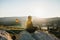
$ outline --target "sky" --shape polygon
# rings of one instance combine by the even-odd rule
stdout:
[[[27,16],[31,15],[32,16],[36,16],[42,18],[56,17],[60,17],[60,0],[0,0],[0,17],[13,17],[11,16],[16,17],[14,16],[18,17],[23,16]]]

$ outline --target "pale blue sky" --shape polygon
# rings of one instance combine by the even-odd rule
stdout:
[[[26,16],[30,15],[40,17],[46,18],[51,17],[60,17],[60,0],[0,0],[0,17],[6,17],[19,16]]]

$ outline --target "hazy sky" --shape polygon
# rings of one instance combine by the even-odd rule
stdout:
[[[30,15],[40,17],[60,17],[60,0],[0,0],[0,17],[5,17],[18,16],[26,16]]]

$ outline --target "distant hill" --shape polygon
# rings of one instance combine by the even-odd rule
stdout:
[[[23,26],[24,25],[27,19],[27,17],[25,16],[23,17],[8,17],[0,18],[0,25],[7,25],[8,26],[14,24],[12,25],[16,25],[16,19],[20,20],[20,22]],[[48,18],[41,18],[33,17],[33,25],[37,25],[44,24],[51,21],[60,20],[60,17]]]
[[[0,18],[0,25],[5,25],[10,26],[8,25],[16,24],[16,19],[20,20],[20,23],[23,24],[25,23],[23,22],[25,22],[27,17],[3,17],[5,18]]]
[[[52,18],[34,18],[33,20],[33,24],[36,25],[46,24],[50,22],[58,22],[58,20],[60,25],[60,17],[54,17]]]

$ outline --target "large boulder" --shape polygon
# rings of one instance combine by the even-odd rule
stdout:
[[[21,31],[23,32],[20,32],[18,36],[19,36],[18,39],[19,40],[35,40],[31,35],[30,33],[26,31]]]
[[[41,32],[36,31],[38,32],[33,33],[32,37],[33,35],[33,39],[34,38],[37,40],[59,40],[53,37],[55,36],[52,36],[40,31]]]
[[[10,34],[7,32],[3,30],[0,30],[0,40],[12,40]]]
[[[4,37],[0,36],[0,40],[8,40]]]

